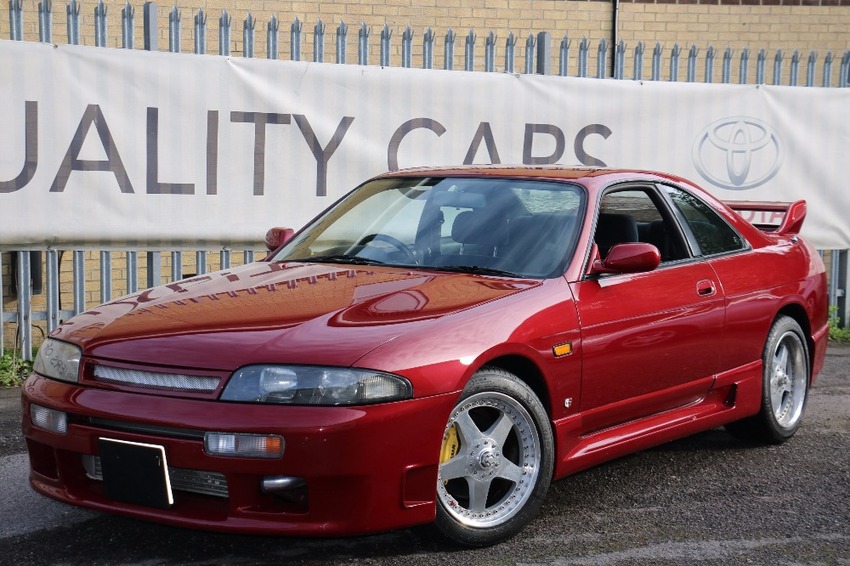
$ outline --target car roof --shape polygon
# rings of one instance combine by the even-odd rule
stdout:
[[[409,168],[383,174],[379,177],[416,176],[454,176],[477,177],[533,178],[579,182],[587,186],[604,186],[614,182],[621,182],[630,180],[671,181],[693,185],[682,178],[666,173],[637,169],[576,166],[572,167],[555,165],[539,166],[494,164],[496,165],[470,165]]]

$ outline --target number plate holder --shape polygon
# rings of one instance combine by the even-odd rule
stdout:
[[[168,509],[174,502],[164,446],[106,438],[99,438],[99,448],[105,493],[107,498],[117,501],[157,508]]]

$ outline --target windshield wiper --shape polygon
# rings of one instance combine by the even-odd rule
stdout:
[[[321,263],[336,263],[362,265],[384,265],[387,263],[378,260],[343,254],[337,254],[333,255],[322,255],[305,258],[291,259],[286,259],[282,261],[292,262]]]
[[[511,277],[521,277],[521,275],[508,271],[500,269],[473,265],[451,265],[447,266],[427,266],[427,269],[431,269],[440,271],[475,274],[482,275],[489,275]]]

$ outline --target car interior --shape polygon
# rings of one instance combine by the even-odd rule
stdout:
[[[441,232],[438,245],[425,249],[424,254],[426,263],[441,267],[470,265],[489,268],[496,268],[510,272],[534,276],[547,276],[557,266],[570,249],[576,222],[576,210],[555,199],[550,203],[529,201],[523,202],[523,197],[507,191],[472,193],[460,191],[454,194],[447,191],[434,200],[440,206],[435,215]],[[471,199],[469,194],[480,195],[480,199]]]
[[[657,204],[659,197],[652,189],[631,188],[606,194],[602,199],[601,210],[598,220],[594,239],[599,250],[600,258],[604,259],[615,244],[642,242],[651,244],[658,248],[662,263],[684,259],[689,257],[682,235],[665,207]]]

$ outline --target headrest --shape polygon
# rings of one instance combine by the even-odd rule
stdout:
[[[602,213],[599,217],[597,225],[595,240],[599,248],[600,254],[604,258],[613,245],[621,243],[639,242],[637,223],[634,218],[626,214]]]
[[[488,246],[493,247],[503,245],[506,239],[506,223],[504,219],[494,217],[485,211],[466,211],[458,214],[452,226],[452,239],[459,243]]]

